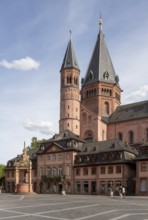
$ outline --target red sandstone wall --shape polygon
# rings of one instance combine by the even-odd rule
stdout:
[[[144,119],[131,120],[131,121],[122,122],[114,124],[110,124],[108,127],[108,136],[107,134],[108,139],[114,139],[118,138],[118,134],[120,131],[123,135],[123,141],[129,142],[129,131],[133,131],[134,133],[134,143],[138,143],[141,142],[146,141],[146,130],[148,127],[148,118],[144,118]]]

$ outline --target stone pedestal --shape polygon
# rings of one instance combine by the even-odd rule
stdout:
[[[18,184],[17,185],[17,193],[32,193],[33,192],[32,188],[32,184],[22,183]]]

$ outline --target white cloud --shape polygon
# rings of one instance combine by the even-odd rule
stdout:
[[[142,87],[137,90],[132,92],[128,95],[127,94],[124,98],[124,103],[128,103],[140,101],[148,99],[148,85],[143,85]]]
[[[29,120],[26,120],[23,124],[24,128],[31,131],[38,131],[43,134],[48,134],[46,135],[52,134],[54,133],[53,124],[51,122],[45,121],[34,121],[27,119]]]
[[[2,66],[8,69],[13,69],[27,71],[34,69],[38,69],[40,65],[40,63],[39,62],[35,60],[30,57],[28,57],[20,59],[16,60],[11,61],[13,62],[8,62],[8,61],[4,59],[5,60],[0,61],[0,66]]]

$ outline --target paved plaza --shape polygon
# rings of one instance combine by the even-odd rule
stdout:
[[[127,220],[148,220],[148,197],[128,197],[124,198],[116,197],[99,196],[71,195],[66,196],[58,195],[24,195],[0,194],[0,219],[31,220],[41,220],[45,219],[56,220],[109,220],[120,220],[118,219]]]

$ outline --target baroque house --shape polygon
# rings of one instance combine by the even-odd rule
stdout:
[[[21,191],[26,192],[49,193],[58,193],[63,191],[67,193],[86,194],[102,194],[107,195],[111,190],[118,195],[119,187],[121,185],[125,186],[127,195],[148,195],[148,101],[144,101],[125,105],[121,105],[121,94],[122,90],[119,81],[119,77],[116,73],[107,47],[102,29],[102,19],[100,19],[99,26],[99,31],[92,56],[85,76],[81,81],[81,89],[80,86],[80,70],[73,46],[70,38],[68,44],[60,71],[60,109],[59,134],[55,134],[52,138],[43,141],[39,148],[34,152],[28,152],[30,161],[30,165],[22,166],[18,166],[19,161],[26,160],[23,156],[26,148],[24,146],[23,154],[8,161],[5,171],[6,173],[6,181],[7,191],[12,192],[16,189],[17,193]],[[25,189],[25,184],[28,184]]]

